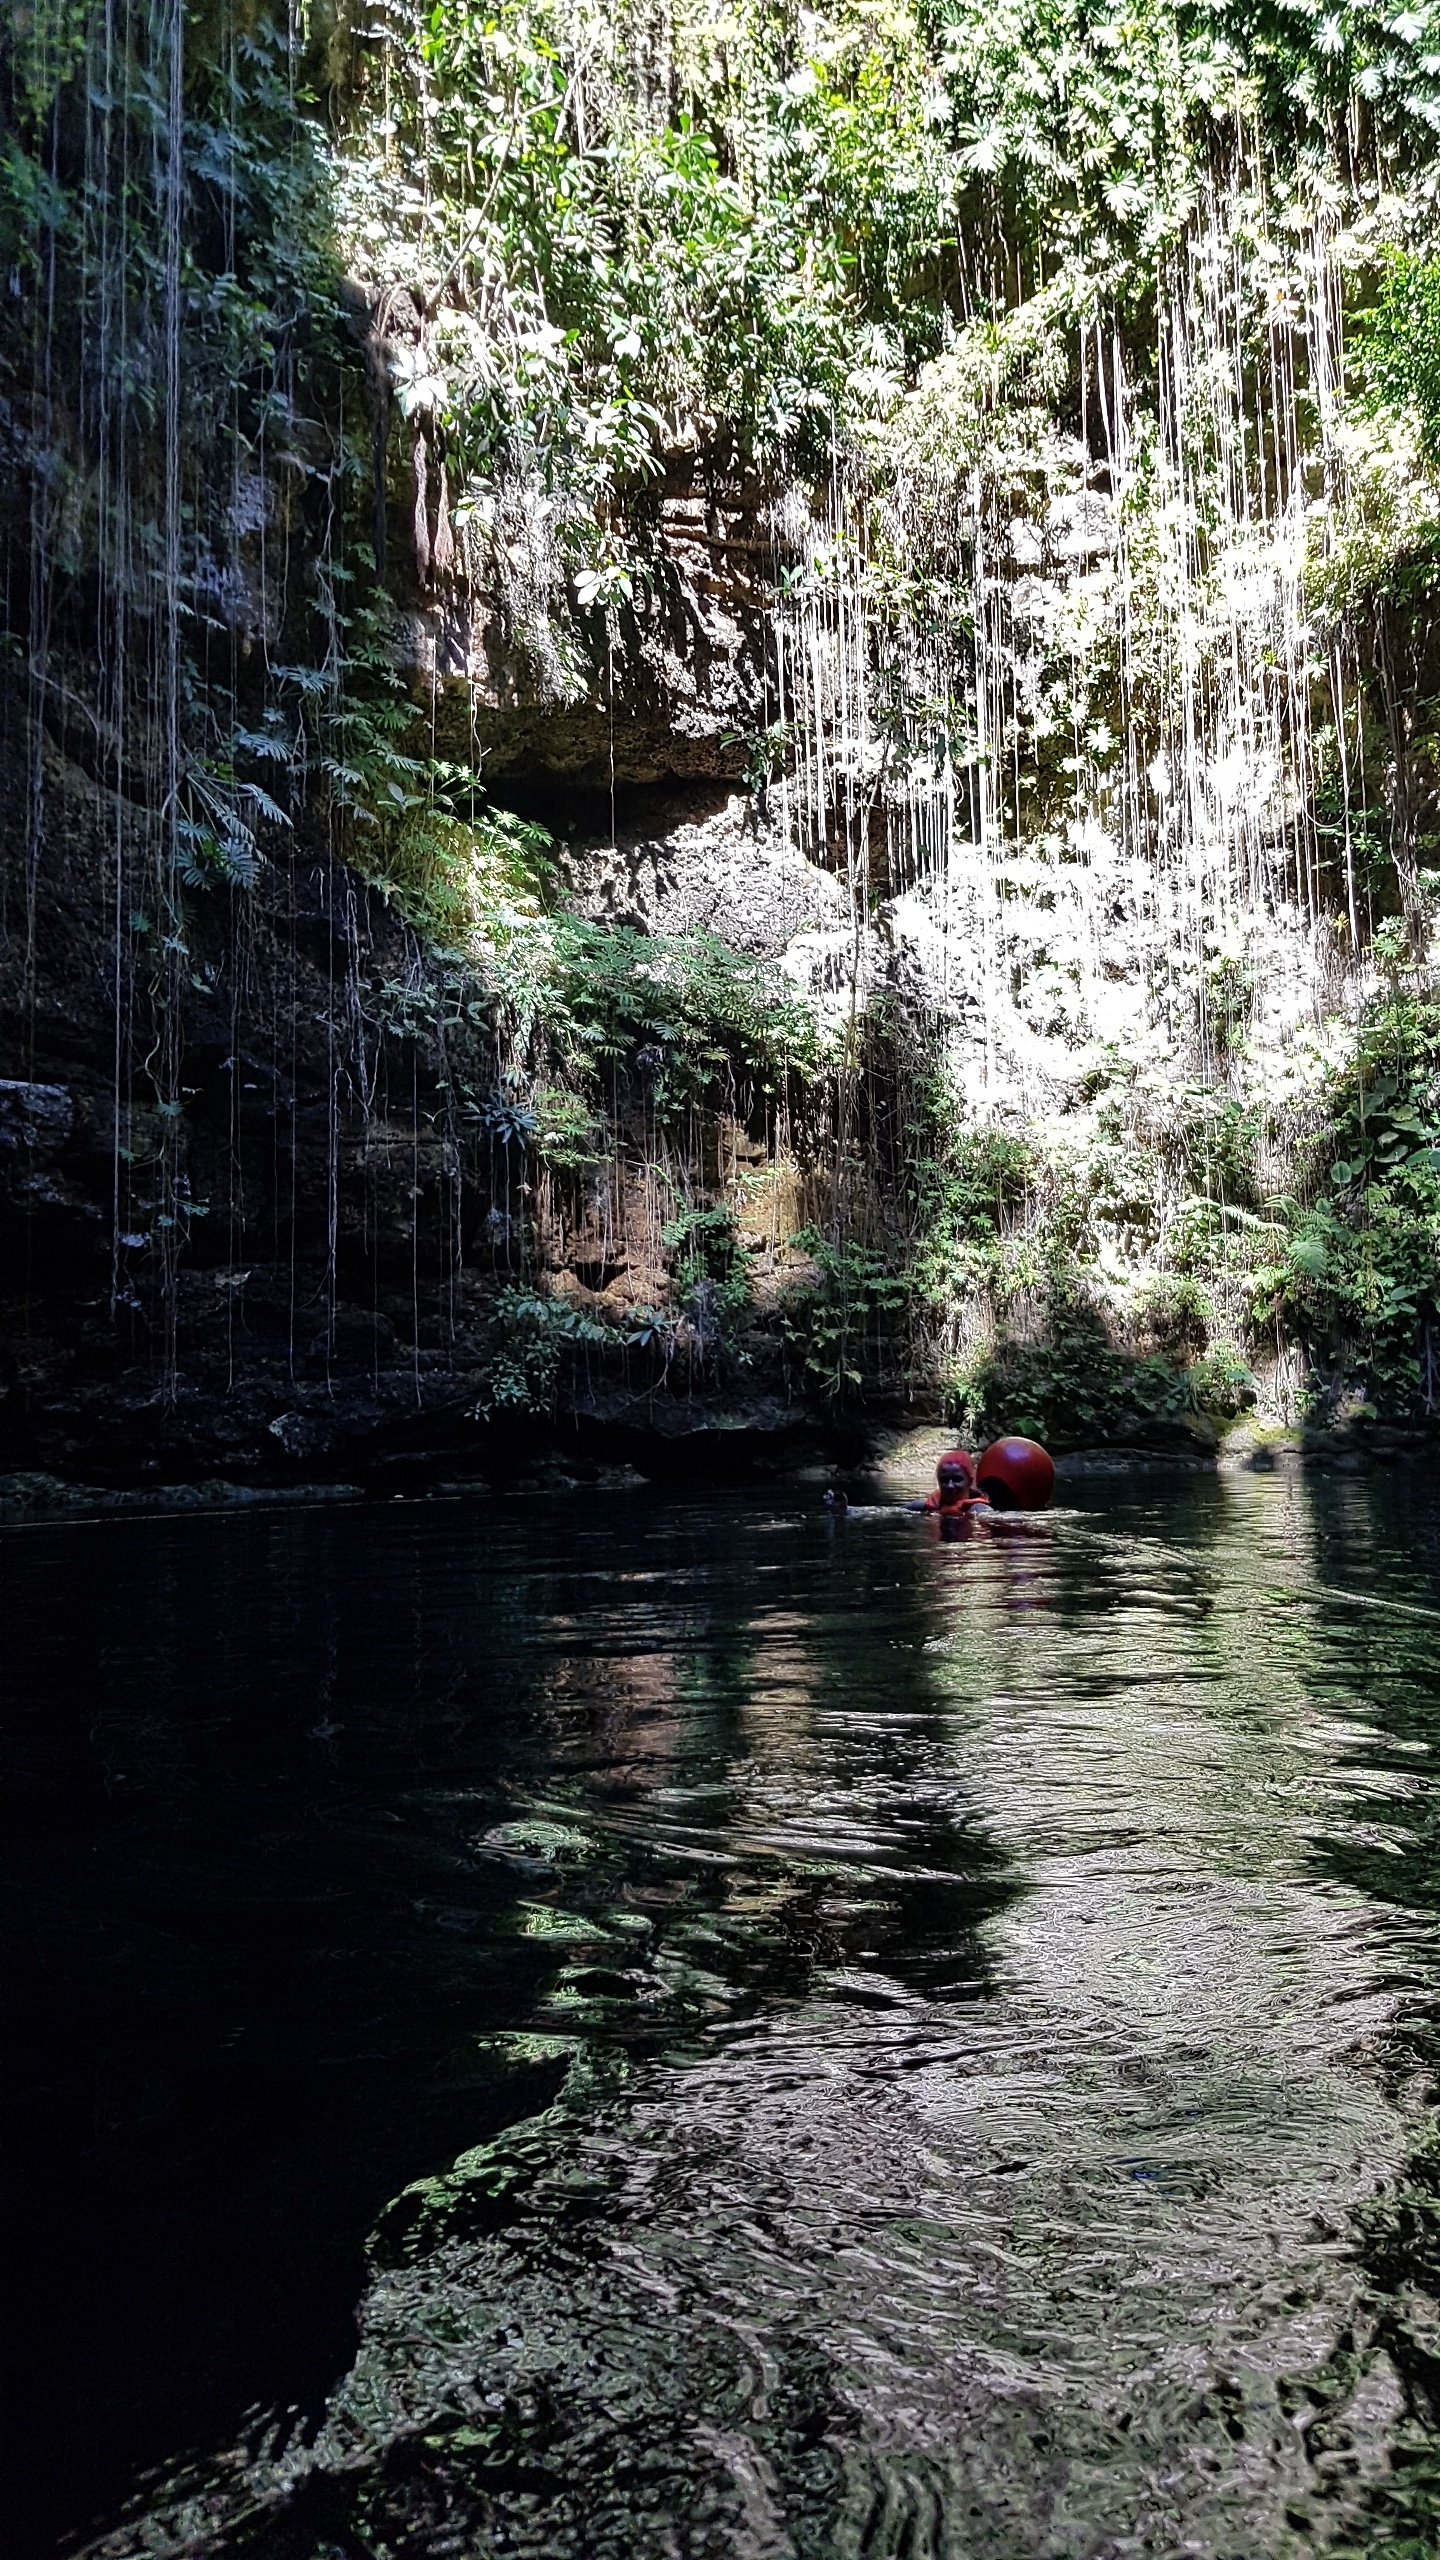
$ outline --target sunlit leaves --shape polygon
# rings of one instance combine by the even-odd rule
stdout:
[[[1377,306],[1370,318],[1364,341],[1378,390],[1391,402],[1412,408],[1419,421],[1421,448],[1431,465],[1440,464],[1440,261],[1395,249],[1384,258]]]

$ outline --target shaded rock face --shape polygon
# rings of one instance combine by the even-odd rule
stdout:
[[[747,771],[751,743],[778,717],[772,586],[795,541],[780,530],[785,513],[767,492],[721,480],[710,488],[689,456],[673,459],[658,495],[638,502],[631,535],[646,557],[645,575],[611,623],[596,611],[576,622],[539,501],[514,503],[480,580],[442,595],[416,593],[404,617],[404,647],[432,715],[439,753],[478,758],[498,788],[557,780],[600,793],[679,782],[739,781]]]
[[[516,1281],[606,1293],[602,1314],[662,1297],[669,1284],[652,1235],[631,1237],[612,1203],[524,1194],[524,1165],[455,1107],[455,1057],[432,1036],[442,978],[382,896],[316,851],[263,867],[252,890],[190,893],[182,949],[166,953],[146,898],[146,826],[50,744],[38,865],[26,837],[24,796],[11,765],[0,805],[4,905],[0,966],[0,1471],[31,1470],[100,1486],[175,1481],[398,1483],[477,1468],[509,1474],[547,1451],[582,1469],[618,1457],[655,1473],[727,1474],[806,1453],[814,1438],[787,1394],[778,1344],[737,1382],[694,1379],[637,1354],[620,1372],[608,1354],[579,1363],[553,1426],[485,1419],[484,1380],[495,1294]],[[698,795],[674,789],[631,817],[615,846],[572,856],[575,902],[582,912],[668,934],[707,929],[749,953],[774,954],[837,907],[838,886],[790,853],[745,795],[712,787]],[[164,1120],[144,1058],[163,1029],[179,1050],[182,1113]],[[484,1024],[461,1062],[470,1090],[494,1089],[499,1063]]]
[[[103,801],[80,769],[51,759],[31,932],[27,936],[19,826],[8,837],[0,1062],[28,1070],[0,1084],[0,1443],[8,1462],[109,1477],[236,1468],[260,1473],[394,1427],[417,1410],[417,1385],[441,1350],[433,1314],[405,1321],[397,1281],[407,1251],[427,1303],[445,1241],[443,1141],[410,1115],[413,1069],[393,1098],[396,1045],[365,1029],[363,1004],[408,967],[401,925],[354,877],[319,861],[265,872],[247,897],[220,891],[193,899],[178,989],[184,1109],[170,1138],[116,1048],[140,1027],[154,998],[153,918],[115,960],[115,860]],[[166,1144],[175,1156],[162,1207],[157,1170]]]
[[[84,634],[75,632],[65,680],[42,693],[38,743],[17,715],[0,732],[0,1467],[97,1484],[393,1480],[526,1465],[546,1443],[575,1465],[617,1457],[662,1472],[734,1473],[766,1452],[792,1457],[806,1433],[774,1331],[730,1380],[706,1357],[586,1350],[563,1365],[556,1424],[485,1419],[497,1293],[536,1284],[610,1327],[675,1298],[654,1201],[631,1176],[654,1138],[646,1094],[611,1096],[625,1162],[552,1179],[484,1122],[505,1070],[490,1025],[445,1020],[455,983],[381,895],[334,861],[302,815],[248,889],[188,888],[178,929],[161,920],[150,757],[96,730]],[[639,502],[635,538],[647,570],[621,608],[577,616],[539,494],[503,496],[488,561],[439,580],[391,544],[392,650],[429,717],[433,753],[482,768],[498,802],[541,820],[557,839],[568,899],[582,917],[671,938],[709,934],[824,996],[853,939],[847,891],[795,849],[778,808],[743,786],[777,713],[773,587],[809,516],[686,451]],[[798,1267],[783,1245],[810,1210],[757,1133],[729,1124],[700,1140],[702,1192],[724,1158],[768,1179],[744,1243],[762,1313]]]

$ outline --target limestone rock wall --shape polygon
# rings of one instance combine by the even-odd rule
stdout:
[[[540,1178],[453,1110],[444,1053],[424,1028],[436,967],[383,896],[313,847],[261,868],[253,888],[190,897],[183,953],[163,970],[154,918],[128,909],[147,813],[122,805],[47,736],[42,833],[31,842],[20,757],[0,778],[0,1471],[30,1470],[104,1486],[201,1479],[265,1485],[295,1478],[380,1482],[527,1464],[556,1434],[572,1466],[616,1452],[645,1464],[740,1464],[742,1451],[789,1451],[806,1430],[773,1343],[739,1380],[667,1349],[622,1363],[585,1354],[566,1375],[553,1425],[485,1418],[483,1399],[496,1292],[523,1284],[615,1320],[672,1296],[671,1266],[652,1201],[616,1167],[566,1181]],[[677,937],[704,930],[744,952],[779,958],[797,938],[842,924],[839,884],[795,854],[752,796],[714,784],[651,793],[611,844],[595,844],[582,794],[568,868],[579,912]],[[801,1267],[787,1240],[808,1212],[794,1175],[738,1124],[718,1123],[704,1135],[700,1181],[748,1173],[745,1241],[761,1306]],[[173,998],[184,1112],[166,1125],[126,1058]],[[170,1151],[168,1212],[156,1170]],[[118,898],[125,967],[116,971]]]
[[[840,881],[798,853],[779,814],[756,795],[721,786],[684,795],[673,791],[655,799],[640,818],[623,818],[611,843],[581,844],[572,851],[567,864],[570,901],[577,912],[600,922],[629,925],[664,936],[682,937],[703,930],[740,952],[779,960],[802,934],[849,930],[849,904]]]

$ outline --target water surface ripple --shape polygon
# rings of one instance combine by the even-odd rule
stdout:
[[[947,1544],[905,1513],[829,1523],[793,1501],[545,1503],[127,1529],[143,1592],[128,1628],[105,1590],[87,1750],[112,1757],[99,1926],[175,1923],[173,1868],[226,1870],[211,1971],[235,1963],[237,1895],[294,1906],[303,1867],[350,1985],[333,1999],[274,1988],[286,2035],[315,2019],[334,2042],[335,2112],[312,2108],[309,2158],[373,2236],[355,2361],[309,2423],[251,2422],[218,2457],[193,2410],[129,2515],[96,2551],[477,2554],[1064,2560],[1386,2549],[1407,2490],[1429,2478],[1440,2326],[1430,2071],[1437,1964],[1434,1756],[1440,1737],[1439,1515],[1416,1487],[1245,1479],[1093,1489],[1082,1505]],[[4,1565],[36,1611],[109,1530],[11,1542]],[[356,2173],[344,2113],[383,2081],[385,2138]],[[66,1777],[54,1720],[29,1732],[34,1791]],[[208,2134],[204,2092],[160,2130],[177,2152]],[[245,2234],[252,2252],[281,2245],[259,2181]],[[199,2334],[216,2314],[199,2281],[182,2314]],[[194,1630],[205,1615],[231,1632],[198,1663]],[[314,1969],[315,1930],[283,1961]],[[200,2007],[203,1966],[172,1997]]]

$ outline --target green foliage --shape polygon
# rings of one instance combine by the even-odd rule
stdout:
[[[966,1436],[981,1443],[1005,1431],[1023,1433],[1056,1450],[1117,1440],[1140,1440],[1157,1429],[1171,1436],[1186,1411],[1188,1399],[1184,1376],[1158,1356],[1138,1361],[1116,1350],[1085,1325],[1061,1321],[1043,1344],[1004,1343],[955,1371],[946,1409]]]
[[[545,1083],[535,1093],[533,1109],[534,1147],[539,1159],[557,1172],[572,1173],[588,1170],[601,1161],[605,1152],[606,1135],[592,1105],[580,1096],[558,1084]]]
[[[1402,1420],[1433,1410],[1436,1384],[1430,1341],[1440,1307],[1440,1000],[1413,994],[1378,999],[1362,1023],[1351,1056],[1328,1085],[1323,1119],[1311,1149],[1310,1184],[1316,1197],[1281,1200],[1249,1274],[1254,1318],[1261,1325],[1283,1324],[1303,1345],[1310,1361],[1310,1400],[1321,1414],[1348,1402]]]
[[[1036,1170],[1033,1141],[1012,1131],[989,1127],[961,1133],[952,1148],[947,1173],[948,1185],[946,1209],[958,1233],[973,1240],[988,1233],[998,1234],[1024,1205]]]
[[[1037,1169],[1034,1141],[1011,1130],[994,1127],[955,1127],[955,1099],[941,1083],[923,1096],[920,1114],[907,1131],[917,1222],[925,1236],[928,1256],[942,1269],[956,1246],[979,1249],[991,1245],[1016,1222],[1029,1200]]]
[[[504,567],[496,486],[518,474],[562,500],[549,525],[582,608],[626,603],[641,565],[609,501],[652,475],[667,425],[708,417],[751,458],[823,467],[836,433],[884,417],[976,298],[960,286],[969,241],[997,231],[1030,280],[1065,272],[1055,312],[1080,316],[1100,283],[1111,298],[1149,295],[1157,260],[1190,220],[1221,128],[1260,117],[1282,154],[1331,139],[1348,106],[1361,101],[1378,135],[1426,134],[1440,97],[1427,19],[1354,4],[1329,14],[1153,0],[1121,13],[1078,0],[943,0],[931,11],[838,5],[791,22],[749,0],[719,30],[685,27],[663,105],[618,21],[610,77],[600,75],[577,21],[551,0],[438,0],[420,20],[389,0],[372,12],[372,51],[357,58],[351,116],[334,168],[340,229],[356,273],[422,294],[429,319],[390,367],[400,412],[443,442],[457,522]],[[981,323],[1004,324],[1008,284]]]
[[[706,1319],[732,1320],[748,1308],[751,1294],[748,1260],[731,1211],[723,1205],[703,1209],[687,1206],[662,1230],[662,1244],[674,1258],[675,1279],[684,1304],[699,1308]]]
[[[439,949],[472,956],[477,946],[500,958],[533,936],[541,920],[541,900],[552,880],[551,839],[544,829],[503,809],[478,808],[466,819],[448,810],[438,790],[429,798],[418,790],[403,794],[403,805],[387,820],[378,820],[372,837],[357,836],[355,866],[390,894],[417,932]],[[429,769],[417,761],[413,768],[417,781],[425,782]]]
[[[9,32],[16,104],[25,120],[39,124],[53,104],[58,90],[77,73],[83,61],[88,30],[89,0],[22,0],[11,12]]]
[[[1063,1276],[1049,1304],[1043,1341],[1001,1341],[954,1372],[946,1407],[966,1436],[980,1443],[1006,1431],[1023,1433],[1054,1449],[1179,1437],[1189,1417],[1232,1418],[1256,1397],[1249,1369],[1238,1354],[1215,1354],[1186,1366],[1160,1352],[1139,1356],[1112,1345],[1096,1312],[1070,1293]]]
[[[181,806],[176,821],[182,879],[189,888],[252,887],[260,857],[254,828],[262,819],[288,831],[290,819],[258,783],[240,781],[232,764],[219,758],[190,759],[181,788]]]
[[[999,9],[962,0],[941,10],[942,65],[952,106],[951,144],[967,177],[998,189],[1008,232],[1033,253],[1042,240],[1048,256],[1073,259],[1081,273],[1150,256],[1174,237],[1193,200],[1194,166],[1190,114],[1235,72],[1234,56],[1198,30],[1187,46],[1178,12],[1164,0],[1109,14],[1086,0],[1009,0]]]
[[[1277,1318],[1307,1352],[1310,1366],[1309,1393],[1313,1409],[1322,1414],[1349,1401],[1392,1418],[1407,1419],[1432,1408],[1436,1382],[1425,1357],[1427,1329],[1434,1321],[1439,1270],[1440,1190],[1437,1185],[1419,1218],[1411,1205],[1378,1188],[1360,1212],[1341,1213],[1324,1203],[1296,1215],[1276,1257],[1259,1262],[1251,1278],[1256,1322],[1273,1326]]]
[[[185,20],[184,83],[172,85],[167,11],[103,10],[92,0],[27,0],[0,28],[0,269],[0,392],[18,487],[31,481],[39,622],[23,646],[42,703],[56,699],[48,652],[82,669],[101,644],[92,719],[136,771],[177,769],[178,782],[156,807],[149,890],[178,938],[182,892],[250,887],[265,856],[287,853],[332,736],[323,734],[346,632],[322,528],[344,514],[347,393],[360,371],[336,261],[324,149],[286,32],[250,13],[222,48],[202,21]]]
[[[1440,112],[1440,67],[1433,0],[1397,10],[1385,0],[1346,0],[1324,11],[1287,0],[1204,0],[1182,12],[1181,23],[1208,47],[1225,47],[1245,72],[1245,105],[1258,116],[1273,153],[1314,163],[1322,150],[1342,145],[1347,116],[1363,121],[1391,179],[1407,166],[1428,161]]]
[[[670,1312],[649,1307],[634,1308],[621,1323],[600,1320],[562,1298],[549,1298],[518,1284],[501,1291],[490,1312],[490,1333],[479,1396],[471,1410],[474,1418],[487,1421],[540,1416],[553,1412],[566,1367],[579,1357],[628,1363],[635,1353],[665,1369],[676,1353],[676,1322]]]
[[[598,1078],[622,1072],[642,1088],[657,1119],[687,1112],[708,1098],[729,1097],[748,1109],[774,1102],[792,1082],[803,1084],[819,1072],[825,1053],[813,1008],[794,995],[777,969],[732,951],[715,937],[699,932],[683,940],[649,936],[628,927],[606,928],[563,914],[551,923],[554,963],[546,1016],[551,1039],[582,1075]]]
[[[441,1089],[458,1122],[515,1160],[527,1153],[561,1176],[583,1174],[614,1150],[617,1119],[637,1112],[647,1129],[722,1107],[767,1122],[784,1099],[798,1100],[824,1069],[827,1051],[815,1014],[776,970],[699,933],[682,942],[593,924],[541,904],[549,884],[549,838],[529,822],[493,808],[463,820],[430,806],[365,839],[368,871],[432,947],[425,969],[382,989],[379,1012],[391,1035],[427,1045],[437,1060]],[[744,1260],[727,1210],[682,1212],[671,1240],[680,1250],[687,1289],[704,1282],[732,1314],[745,1299]],[[496,1034],[513,1063],[497,1085],[493,1069]]]
[[[1209,1291],[1191,1275],[1160,1274],[1149,1279],[1137,1293],[1132,1308],[1133,1321],[1155,1348],[1171,1359],[1185,1361],[1206,1350],[1216,1314]]]
[[[360,115],[336,169],[342,229],[360,272],[425,287],[445,304],[414,358],[397,361],[394,384],[404,416],[434,422],[461,485],[456,520],[489,538],[495,480],[516,471],[580,502],[559,511],[563,559],[582,605],[625,601],[628,573],[611,552],[593,501],[652,472],[663,421],[707,413],[724,420],[747,452],[825,455],[834,421],[866,371],[856,325],[898,331],[868,351],[883,373],[907,341],[935,342],[934,296],[917,294],[946,222],[928,110],[928,70],[915,21],[902,9],[879,22],[856,10],[816,25],[799,57],[760,13],[744,14],[725,53],[702,47],[684,63],[676,111],[653,118],[619,79],[598,79],[565,12],[540,0],[440,0],[417,30],[398,7],[380,10],[390,122],[379,154]]]
[[[1186,1374],[1189,1408],[1198,1415],[1214,1420],[1230,1420],[1253,1407],[1258,1399],[1256,1379],[1248,1361],[1239,1350],[1232,1347],[1213,1350],[1190,1362]]]
[[[615,1101],[620,1079],[657,1121],[678,1118],[713,1102],[765,1113],[789,1090],[800,1090],[822,1070],[826,1048],[812,1007],[796,996],[778,971],[700,933],[681,941],[597,924],[540,906],[549,838],[528,822],[496,809],[467,822],[430,812],[406,822],[373,871],[419,929],[464,959],[455,999],[471,1019],[500,1008],[518,1039],[553,1070],[539,1082],[528,1110],[541,1148],[556,1164],[578,1164],[594,1153],[595,1113]],[[423,1000],[408,1027],[422,1036],[439,1021]],[[404,996],[392,1023],[406,1027]]]
[[[179,195],[183,421],[190,512],[184,566],[202,627],[221,593],[234,537],[225,533],[223,502],[232,468],[253,469],[257,453],[305,428],[304,405],[344,358],[344,321],[320,139],[297,88],[288,40],[264,18],[221,60],[200,53],[187,79],[174,183]],[[88,405],[122,412],[133,471],[146,472],[164,399],[170,143],[165,57],[150,52],[144,12],[123,13],[115,28],[89,0],[41,0],[39,8],[13,11],[0,45],[0,78],[12,107],[0,167],[0,230],[12,275],[5,335],[26,326],[47,253],[58,262],[44,289],[63,303],[68,323],[56,360],[78,370]],[[90,147],[81,155],[56,149],[65,111],[93,120]],[[78,551],[101,532],[82,508],[67,530]],[[133,530],[148,543],[157,531],[139,512]],[[80,457],[52,451],[51,464],[78,465]]]
[[[12,277],[36,281],[43,241],[69,227],[70,206],[56,178],[35,155],[25,149],[14,130],[0,135],[0,260]]]
[[[1421,449],[1430,464],[1440,464],[1440,260],[1393,248],[1383,260],[1379,298],[1363,340],[1378,390],[1387,401],[1413,411],[1419,422]]]
[[[780,1304],[780,1324],[791,1370],[803,1392],[838,1408],[858,1400],[869,1378],[881,1376],[893,1358],[897,1320],[910,1302],[910,1283],[879,1251],[852,1239],[832,1240],[811,1227],[795,1237],[796,1246],[810,1256],[818,1269],[815,1280],[786,1290]]]
[[[553,1410],[564,1358],[578,1348],[606,1348],[617,1339],[614,1330],[593,1320],[563,1300],[547,1298],[518,1286],[501,1291],[492,1312],[491,1335],[481,1391],[474,1408],[477,1419],[539,1415]]]

